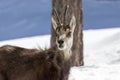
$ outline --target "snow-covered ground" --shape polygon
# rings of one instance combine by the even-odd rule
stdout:
[[[71,69],[70,79],[68,80],[120,80],[120,28],[113,28],[109,29],[93,30],[84,31],[84,56],[85,66],[81,67],[75,67]]]
[[[120,80],[120,28],[111,28],[109,29],[91,30],[85,30],[84,33],[84,56],[85,66],[79,67],[75,67],[71,68],[69,79],[70,80]],[[27,38],[12,40],[6,41],[2,41],[0,42],[0,46],[7,44],[9,44],[23,47],[28,48],[34,48],[43,47],[41,48],[49,47],[50,39],[50,35],[47,35],[43,36],[39,36]]]

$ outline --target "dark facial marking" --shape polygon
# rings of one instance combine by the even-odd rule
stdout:
[[[59,35],[60,27],[57,27],[55,33],[56,37]]]
[[[66,36],[67,37],[71,37],[71,31],[69,31]]]
[[[66,34],[66,37],[70,37],[71,35],[71,27],[70,29],[69,25],[63,26],[65,25],[61,26],[58,26],[56,29],[56,33],[55,31],[56,37],[59,37],[59,35]]]

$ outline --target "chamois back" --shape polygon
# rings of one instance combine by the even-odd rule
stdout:
[[[27,49],[19,47],[6,45],[7,46],[0,47],[0,80],[64,80],[65,78],[65,74],[68,73],[69,73],[69,69],[70,68],[68,62],[69,61],[65,61],[64,58],[63,52],[57,49],[55,48],[57,47],[53,47],[49,49],[43,50],[31,49]],[[67,62],[67,66],[66,64]],[[67,69],[65,69],[66,67]],[[68,76],[67,74],[66,76]]]

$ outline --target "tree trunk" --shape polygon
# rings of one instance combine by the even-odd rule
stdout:
[[[64,18],[65,6],[68,5],[69,5],[69,9],[67,11],[67,16],[65,17],[66,19],[65,18],[66,22],[64,23],[69,23],[72,16],[72,14],[74,14],[76,18],[76,26],[74,34],[74,41],[73,39],[74,43],[73,41],[72,54],[73,54],[72,57],[72,66],[80,66],[84,65],[83,56],[83,42],[82,38],[83,40],[82,27],[82,1],[80,0],[52,0],[52,14],[53,12],[53,8],[55,8],[57,10],[58,14],[59,17],[60,15],[60,19],[61,21],[65,20],[62,18]],[[55,36],[55,32],[53,28],[51,26],[51,35],[52,33],[51,40],[51,46],[55,45],[55,39],[56,41]]]

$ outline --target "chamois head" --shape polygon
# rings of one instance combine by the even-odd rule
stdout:
[[[73,44],[73,35],[76,24],[76,20],[74,15],[71,16],[71,20],[70,21],[66,26],[65,21],[62,23],[61,23],[57,13],[55,9],[54,12],[55,10],[55,17],[53,14],[52,19],[52,23],[54,31],[55,29],[56,39],[56,43],[59,50],[65,50],[63,51],[67,50],[66,51],[70,50]],[[65,18],[68,6],[67,7],[65,10],[65,13],[64,18]],[[55,20],[56,18],[57,20],[58,21]]]

